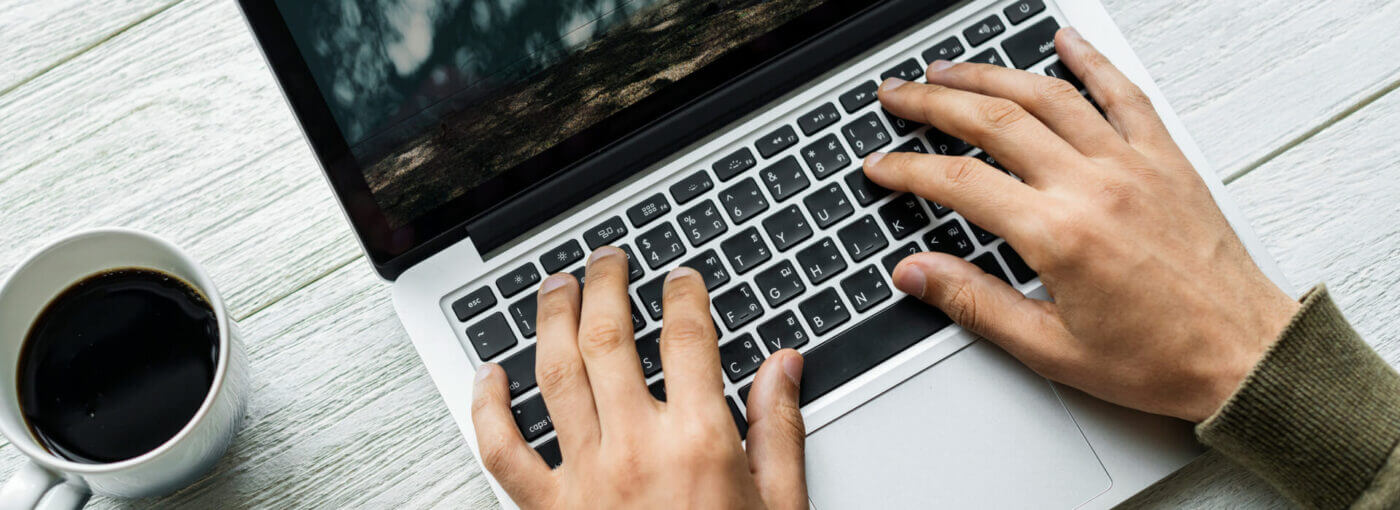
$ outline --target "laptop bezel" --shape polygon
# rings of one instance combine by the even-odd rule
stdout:
[[[500,195],[494,203],[464,204],[464,195],[399,228],[392,228],[371,193],[321,93],[273,0],[238,0],[261,49],[368,258],[381,277],[393,281],[408,267],[469,236],[480,253],[486,253],[591,197],[717,129],[829,69],[831,64],[854,56],[889,36],[962,2],[951,0],[828,0],[790,23],[733,50],[711,65],[675,83],[682,86],[690,79],[710,85],[709,90],[665,109],[643,123],[626,116],[628,110],[658,107],[645,104],[652,96],[521,165],[525,166],[561,157],[554,150],[583,145],[597,148],[575,154],[573,160],[541,174],[537,172],[517,189],[495,189]],[[501,174],[515,176],[519,166]],[[598,134],[611,129],[611,137]]]

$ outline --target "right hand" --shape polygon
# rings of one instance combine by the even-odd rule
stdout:
[[[1261,273],[1215,204],[1209,190],[1172,139],[1145,94],[1072,29],[1064,29],[1056,37],[1057,52],[1106,112],[1107,120],[1066,81],[985,64],[931,63],[926,84],[886,80],[878,94],[883,106],[895,115],[927,124],[982,148],[1024,181],[1019,181],[974,158],[904,153],[868,156],[864,168],[872,181],[894,190],[911,192],[959,211],[966,219],[1001,236],[1038,272],[1054,303],[1030,299],[965,260],[947,254],[921,253],[904,259],[893,274],[898,288],[944,310],[963,327],[996,343],[1042,375],[1121,405],[1198,422],[1207,419],[1226,401],[1275,340],[1300,306]]]

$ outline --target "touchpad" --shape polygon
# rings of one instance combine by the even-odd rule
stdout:
[[[811,498],[817,509],[872,508],[1071,508],[1086,502],[1110,487],[1109,477],[1049,383],[985,340],[980,340],[810,435],[807,447],[808,484]]]

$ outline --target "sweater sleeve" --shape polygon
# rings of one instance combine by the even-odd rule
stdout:
[[[1195,428],[1200,440],[1259,475],[1287,496],[1307,508],[1396,508],[1400,501],[1400,376],[1358,336],[1331,300],[1324,286],[1318,285],[1303,298],[1302,307],[1275,343],[1221,409]]]

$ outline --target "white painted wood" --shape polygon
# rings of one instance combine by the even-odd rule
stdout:
[[[0,244],[0,271],[53,234],[86,226],[123,224],[158,232],[183,245],[208,266],[247,335],[256,387],[244,431],[216,474],[167,499],[131,503],[95,498],[92,507],[489,507],[495,503],[389,306],[387,288],[374,277],[358,251],[232,1],[185,0],[71,58],[59,45],[15,50],[8,41],[43,38],[15,36],[15,2],[0,4],[0,61],[59,63],[0,97],[0,225],[9,242]],[[1223,175],[1251,171],[1230,186],[1294,283],[1328,280],[1348,315],[1392,363],[1400,362],[1392,311],[1400,290],[1400,271],[1385,261],[1400,252],[1400,226],[1396,226],[1400,148],[1400,94],[1379,95],[1400,82],[1400,33],[1393,29],[1400,1],[1352,0],[1317,3],[1270,0],[1251,3],[1107,0],[1108,8]],[[1283,501],[1262,482],[1220,457],[1211,454],[1131,502],[1142,507],[1280,505]],[[42,10],[51,25],[105,33],[88,11]],[[106,4],[102,22],[137,17],[155,2]],[[0,444],[0,477],[8,476],[20,462],[8,444]],[[1358,110],[1325,130],[1334,118]]]
[[[22,82],[102,42],[113,34],[129,27],[179,0],[109,0],[98,2],[79,0],[5,0],[0,2],[0,63],[0,91],[10,89]]]

